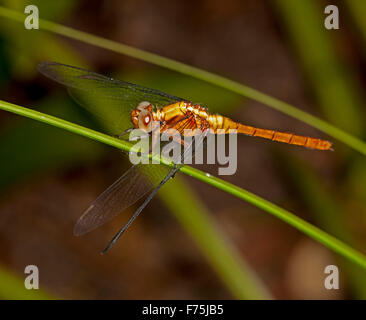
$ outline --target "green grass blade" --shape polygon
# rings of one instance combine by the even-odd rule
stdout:
[[[187,166],[183,166],[180,171],[186,174],[204,182],[246,201],[271,214],[285,222],[319,242],[335,252],[366,269],[366,256],[334,237],[305,221],[288,211],[256,195],[216,177],[211,176],[197,169]],[[80,126],[58,118],[33,110],[18,106],[4,101],[0,101],[0,108],[7,111],[36,120],[58,127],[89,138],[112,146],[124,150],[128,151],[131,145],[127,142],[121,140],[93,130]],[[167,162],[162,159],[162,162],[169,165]]]
[[[115,52],[119,53],[172,70],[206,81],[251,99],[255,100],[273,108],[312,126],[347,145],[366,156],[366,143],[354,136],[333,125],[310,114],[300,110],[289,104],[251,88],[229,79],[198,68],[194,67],[142,50],[106,39],[84,32],[49,21],[40,19],[40,28],[47,31],[96,46]],[[24,23],[25,14],[0,6],[0,16],[22,23]]]

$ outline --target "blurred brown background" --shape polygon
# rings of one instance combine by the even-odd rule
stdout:
[[[4,277],[13,275],[23,282],[25,265],[33,264],[39,267],[41,289],[52,297],[71,299],[224,299],[241,298],[233,292],[164,203],[161,197],[156,197],[114,248],[105,257],[98,254],[132,212],[134,206],[112,222],[80,238],[72,236],[73,226],[84,209],[129,166],[117,150],[61,130],[0,111],[0,192],[0,263]],[[114,0],[113,1],[46,1],[18,2],[2,1],[3,5],[23,12],[26,4],[38,4],[40,17],[177,60],[230,78],[271,95],[322,118],[364,139],[365,38],[366,30],[360,12],[366,8],[360,1],[331,1],[340,9],[340,29],[329,31],[324,28],[324,7],[331,2],[314,0],[180,1]],[[94,120],[70,100],[64,88],[39,75],[35,67],[40,60],[52,60],[80,66],[191,99],[245,124],[330,139],[313,128],[265,106],[194,79],[92,46],[39,31],[25,31],[22,25],[1,17],[0,46],[0,85],[1,99],[90,126],[96,126]],[[365,253],[366,220],[365,158],[338,141],[334,141],[335,152],[318,152],[242,136],[239,141],[238,171],[235,175],[223,178],[287,209]],[[341,299],[366,297],[365,272],[276,218],[228,194],[186,176],[179,175],[208,210],[211,218],[275,299]],[[324,267],[331,263],[340,268],[340,290],[325,290],[324,285]],[[217,174],[217,168],[201,165],[201,169]],[[1,298],[14,298],[6,295],[10,288],[2,287]]]

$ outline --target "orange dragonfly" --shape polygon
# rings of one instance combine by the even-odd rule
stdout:
[[[201,144],[208,131],[215,134],[228,134],[230,129],[235,129],[239,133],[318,150],[331,150],[332,144],[328,141],[320,139],[272,130],[258,128],[241,124],[221,115],[208,113],[207,109],[198,104],[194,104],[184,99],[177,97],[152,89],[107,77],[102,75],[75,67],[53,62],[43,62],[38,65],[38,70],[46,76],[68,87],[69,93],[77,102],[94,115],[104,120],[110,132],[122,138],[135,128],[142,129],[153,137],[175,129],[184,136],[186,129],[198,129],[202,134],[197,138]],[[108,188],[87,208],[76,224],[74,230],[74,235],[82,235],[100,226],[113,218],[125,209],[144,197],[147,197],[127,222],[112,239],[102,253],[107,252],[118,240],[163,185],[179,171],[180,165],[170,168],[163,165],[152,165],[138,164],[133,166]],[[155,130],[151,127],[154,120],[160,123],[159,130]],[[188,149],[193,149],[193,142]],[[102,110],[105,106],[109,110]],[[185,160],[183,155],[181,162]]]

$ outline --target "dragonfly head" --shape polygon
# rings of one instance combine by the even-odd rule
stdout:
[[[143,130],[149,133],[152,129],[153,116],[152,113],[153,106],[148,102],[146,101],[142,101],[144,102],[140,102],[136,109],[131,110],[131,120],[136,128],[142,129]]]

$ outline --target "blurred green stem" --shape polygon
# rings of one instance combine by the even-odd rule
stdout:
[[[305,221],[295,215],[260,197],[216,177],[207,174],[197,169],[187,166],[183,166],[180,171],[235,196],[252,204],[273,215],[299,230],[346,258],[366,269],[366,256],[334,237]],[[121,140],[93,130],[80,126],[52,116],[12,104],[4,101],[0,101],[0,108],[7,111],[46,123],[95,140],[129,152],[131,145],[127,142]],[[161,162],[168,165],[172,165],[162,159]]]
[[[292,181],[295,191],[296,189],[305,202],[305,206],[312,215],[314,220],[319,225],[326,228],[334,234],[351,244],[357,245],[354,235],[347,230],[347,222],[343,216],[352,214],[347,208],[347,201],[344,201],[344,197],[337,197],[338,187],[334,188],[332,193],[329,192],[330,187],[320,178],[315,174],[310,166],[302,159],[293,157],[288,155],[278,154],[278,162],[281,163],[287,177]],[[357,299],[366,299],[366,285],[365,270],[360,268],[356,265],[351,263],[347,260],[343,259],[339,259],[343,272],[353,289],[352,291],[356,296]],[[358,247],[362,247],[359,243]]]
[[[54,299],[56,298],[43,291],[43,289],[41,288],[37,290],[30,290],[26,289],[23,282],[16,276],[8,272],[4,267],[0,266],[0,300],[5,298],[9,300],[45,300]]]
[[[177,176],[173,181],[169,182],[169,186],[160,190],[158,194],[166,205],[196,242],[199,247],[232,295],[237,299],[272,299],[271,295],[262,282],[246,263],[241,255],[228,238],[224,236],[201,201],[184,185],[184,180]],[[37,162],[45,171],[61,162],[64,166],[71,162],[69,157],[75,158],[82,154],[90,160],[93,156],[86,143],[78,141],[74,143],[67,137],[63,138],[58,136],[64,132],[54,132],[53,136],[57,134],[57,139],[49,134],[44,138],[38,134],[34,134],[34,127],[31,134],[27,135],[29,141],[24,143],[28,146],[22,149],[23,161],[25,156],[28,165],[32,156],[40,148],[46,148],[48,156],[42,151],[42,159],[37,158]],[[113,137],[106,136],[106,140],[101,140],[103,135],[93,131],[44,114],[23,108],[14,109],[12,105],[12,110],[19,114],[43,121],[79,134],[84,131],[82,135],[109,144],[108,139]],[[3,168],[7,168],[5,175],[9,179],[8,170],[13,177],[14,171],[8,166],[15,167],[10,155],[4,155]],[[129,151],[130,143],[117,139],[123,146],[113,145]],[[8,141],[8,146],[17,139],[12,136]],[[0,293],[5,290],[0,281]],[[7,298],[12,298],[11,294],[3,296]],[[52,106],[57,106],[54,100]],[[54,141],[58,141],[56,147]],[[22,299],[21,295],[17,298]]]
[[[223,233],[203,204],[179,176],[177,176],[169,183],[169,187],[163,188],[159,191],[161,199],[164,203],[173,213],[189,234],[195,239],[201,250],[207,258],[236,297],[241,298],[246,297],[252,299],[261,299],[265,298],[269,299],[270,295],[257,276],[250,268],[240,256],[240,254]]]
[[[40,28],[44,30],[106,49],[129,56],[163,67],[194,77],[203,80],[262,103],[308,124],[344,143],[363,154],[366,155],[366,143],[354,136],[310,114],[300,110],[289,104],[246,86],[221,76],[161,56],[125,45],[84,32],[49,21],[40,19]],[[24,23],[25,14],[12,10],[0,6],[0,16],[22,23]]]
[[[336,124],[355,134],[365,135],[364,116],[364,108],[365,100],[355,66],[347,62],[337,46],[337,42],[345,40],[342,33],[335,30],[327,30],[324,26],[325,15],[324,10],[325,5],[316,0],[299,0],[295,1],[275,0],[275,4],[280,16],[280,22],[288,34],[299,59],[300,65],[317,99],[318,104],[327,118]],[[337,186],[336,182],[332,183],[335,188],[326,187],[326,183],[308,167],[306,163],[298,159],[286,156],[281,159],[282,167],[292,172],[288,176],[295,177],[292,182],[297,187],[305,201],[305,205],[314,216],[318,224],[349,243],[355,247],[362,247],[361,243],[356,242],[351,233],[347,232],[348,222],[358,216],[353,212],[349,212],[348,203],[355,200],[356,194],[348,191],[348,198],[342,197],[340,202],[337,196],[342,189],[351,191],[353,187],[345,176],[350,172],[356,161],[365,164],[357,154],[351,155],[353,161],[348,161],[347,169],[342,177],[342,187]],[[365,272],[356,266],[350,264],[346,261],[340,261],[344,273],[347,277],[354,292],[363,300],[366,296],[366,283],[364,280]],[[364,26],[365,1],[350,0],[343,3],[353,9],[355,15],[354,19],[360,26]],[[347,21],[344,10],[340,7],[341,17],[341,28],[346,24],[353,21]],[[337,151],[339,160],[346,155]],[[360,197],[359,201],[363,202],[364,198]],[[345,160],[339,162],[345,164]]]

